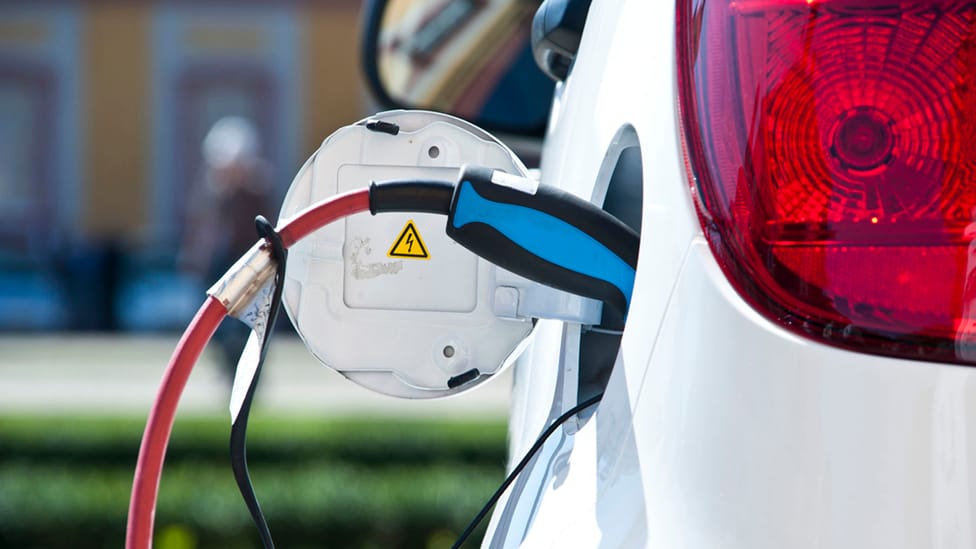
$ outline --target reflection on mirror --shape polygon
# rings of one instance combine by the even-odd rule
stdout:
[[[385,6],[376,42],[374,63],[381,88],[397,106],[427,109],[450,113],[487,128],[518,133],[543,133],[552,96],[553,84],[536,66],[531,52],[530,35],[532,18],[539,5],[539,0],[389,0]]]

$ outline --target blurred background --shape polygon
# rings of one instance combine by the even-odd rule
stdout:
[[[238,252],[234,234],[253,243],[253,216],[259,212],[275,220],[282,196],[302,163],[332,131],[376,111],[359,73],[360,0],[217,1],[111,0],[23,1],[5,1],[0,8],[0,337],[0,547],[121,547],[133,469],[144,421],[169,354],[208,286]],[[371,394],[328,372],[286,328],[275,340],[254,414],[251,460],[256,488],[281,547],[447,547],[502,478],[508,379],[498,380],[465,398],[432,403],[394,401]],[[227,455],[229,381],[225,356],[210,348],[191,378],[174,431],[157,514],[157,548],[256,547],[259,540],[233,483]]]
[[[0,292],[0,327],[10,330],[141,330],[179,327],[198,300],[198,291],[188,289],[175,264],[192,191],[206,167],[200,147],[208,130],[221,118],[235,116],[250,120],[260,142],[258,153],[268,161],[276,206],[298,168],[328,134],[371,110],[358,70],[358,0],[263,2],[83,1],[62,2],[7,2],[0,10],[0,207],[4,220],[0,227],[3,278]],[[171,305],[159,309],[163,292]]]

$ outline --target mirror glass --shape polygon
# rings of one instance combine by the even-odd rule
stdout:
[[[381,99],[392,107],[428,109],[453,114],[488,129],[518,134],[543,135],[551,102],[554,83],[538,69],[532,55],[530,41],[531,22],[540,2],[536,0],[388,0],[379,16],[379,24],[368,26],[367,35],[367,70]]]

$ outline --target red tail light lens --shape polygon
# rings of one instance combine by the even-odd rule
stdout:
[[[712,250],[733,285],[754,308],[785,327],[822,341],[860,351],[929,360],[976,363],[976,61],[976,2],[871,0],[678,0],[678,67],[681,118],[686,157],[701,216]]]

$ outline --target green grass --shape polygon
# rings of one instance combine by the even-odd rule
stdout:
[[[462,421],[259,418],[249,428],[249,459],[254,485],[279,547],[447,547],[502,479],[505,453],[505,425],[499,421]],[[91,417],[0,417],[0,547],[121,547],[134,463],[143,425],[141,420]],[[191,418],[177,420],[161,485],[157,514],[156,548],[185,549],[196,547],[258,547],[258,538],[233,480],[227,456],[228,422],[224,419]]]
[[[391,459],[402,463],[429,463],[433,461],[454,461],[503,462],[505,458],[504,441],[507,430],[503,421],[445,421],[408,419],[327,419],[254,417],[248,428],[249,460],[253,462],[269,461],[273,462],[312,458],[351,459],[361,463],[389,464]],[[144,425],[144,419],[107,417],[0,417],[0,462],[18,458],[42,461],[70,459],[73,463],[103,461],[134,464]],[[195,459],[226,459],[230,422],[223,418],[197,417],[177,419],[168,451],[168,460]]]

